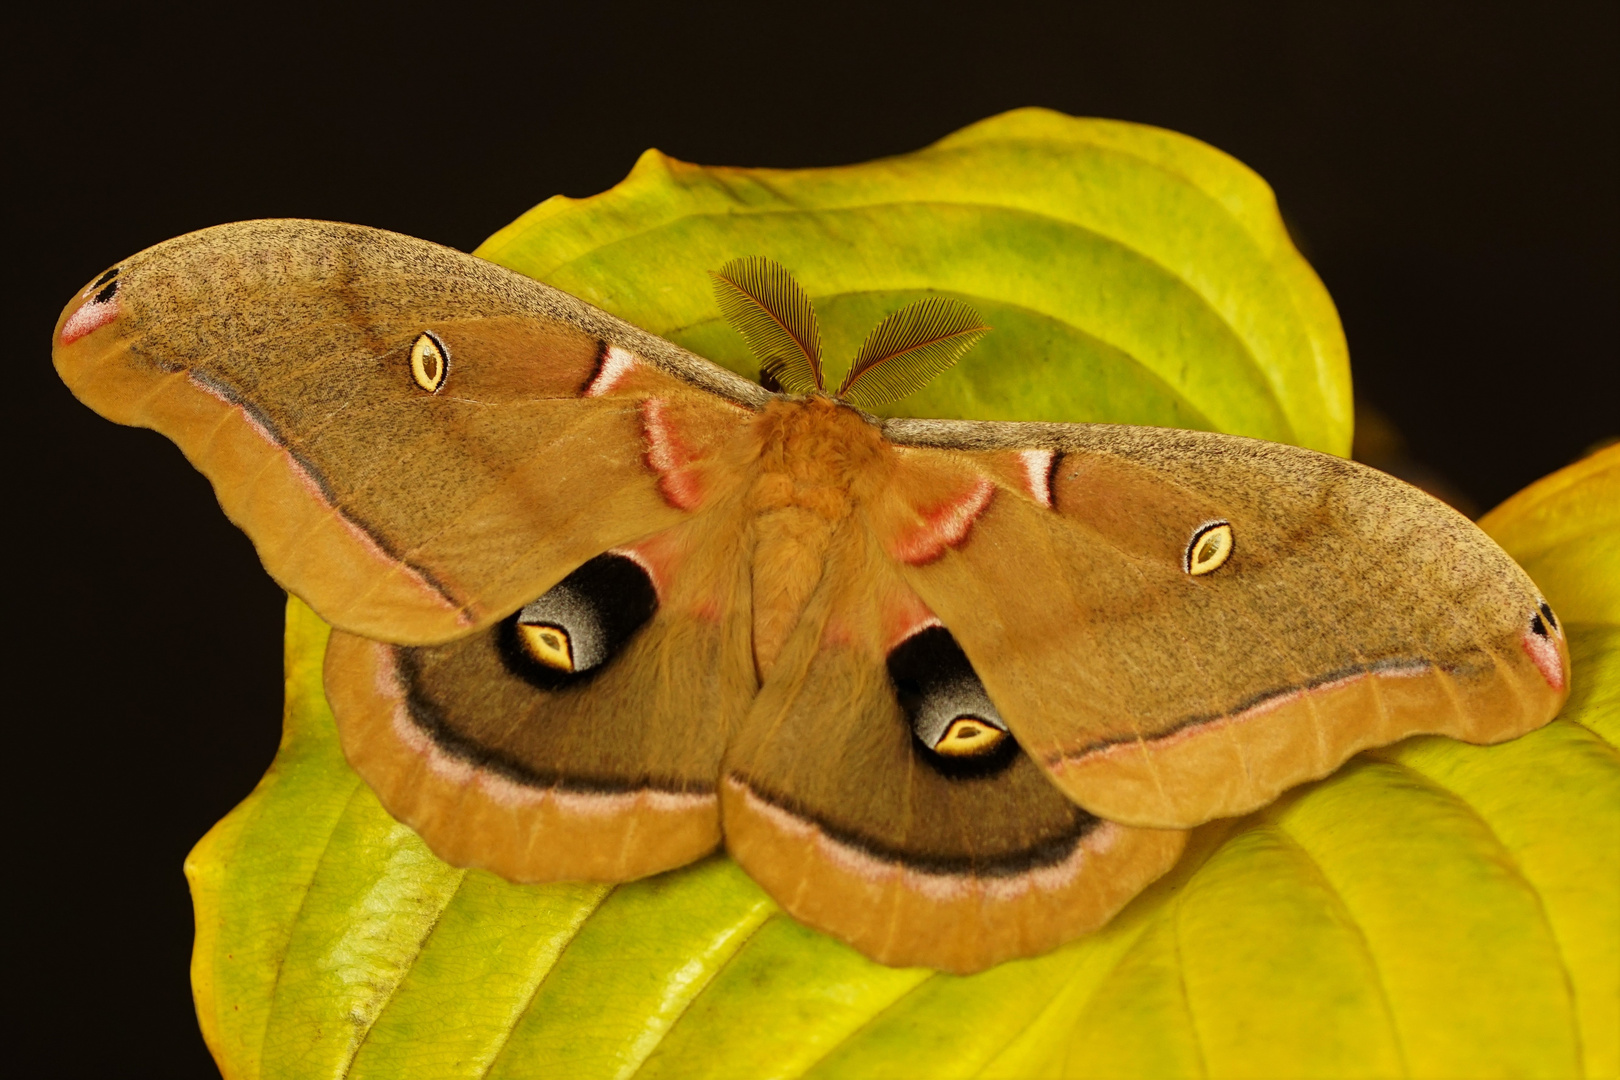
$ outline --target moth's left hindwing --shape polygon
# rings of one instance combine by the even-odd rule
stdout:
[[[714,850],[722,840],[716,785],[722,755],[758,688],[748,650],[750,602],[741,528],[735,501],[628,549],[595,558],[558,588],[572,593],[560,606],[529,605],[500,623],[451,642],[417,647],[392,645],[334,632],[324,676],[346,755],[394,816],[415,828],[440,856],[458,865],[486,867],[513,881],[581,880],[624,881],[684,865]]]

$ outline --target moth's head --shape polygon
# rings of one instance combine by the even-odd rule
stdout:
[[[717,303],[728,322],[742,335],[760,362],[760,382],[767,390],[807,395],[829,393],[824,375],[819,325],[809,295],[783,266],[761,255],[729,261],[713,276]],[[955,363],[990,329],[972,307],[945,296],[935,296],[906,306],[884,318],[867,336],[833,397],[862,409],[874,409],[914,393]]]

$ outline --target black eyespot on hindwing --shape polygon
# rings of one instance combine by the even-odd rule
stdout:
[[[651,618],[657,608],[657,593],[647,572],[631,558],[609,552],[587,562],[547,592],[501,623],[497,630],[497,644],[508,669],[541,689],[559,689],[588,679],[621,652],[628,640]]]
[[[1540,613],[1533,615],[1529,625],[1532,632],[1541,637],[1548,637],[1550,632]]]
[[[910,725],[920,756],[937,770],[953,777],[983,776],[1002,771],[1017,756],[1018,746],[955,638],[943,626],[931,626],[909,637],[891,652],[886,663],[896,697]]]
[[[119,275],[121,268],[115,266],[107,271],[94,282],[91,288],[98,289],[114,280]]]
[[[1550,606],[1543,600],[1539,606],[1539,611],[1551,628],[1556,631],[1558,628],[1558,623]]]

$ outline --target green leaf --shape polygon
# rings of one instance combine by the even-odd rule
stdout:
[[[1185,859],[1100,932],[1048,954],[965,978],[879,965],[789,919],[726,857],[625,886],[521,886],[444,865],[387,815],[344,763],[319,681],[327,629],[297,600],[288,604],[286,732],[276,762],[254,793],[201,841],[187,862],[198,918],[192,976],[202,1028],[227,1077],[644,1077],[1162,1075],[1616,1075],[1620,1058],[1620,619],[1593,598],[1620,581],[1618,546],[1583,543],[1620,527],[1620,450],[1541,482],[1485,522],[1531,570],[1570,629],[1574,694],[1558,721],[1517,741],[1488,749],[1423,737],[1368,755],[1251,817],[1198,829]],[[1287,242],[1263,183],[1210,148],[1162,131],[1025,110],[981,123],[916,155],[851,168],[797,172],[697,168],[648,154],[625,184],[591,201],[551,200],[485,245],[491,253],[690,345],[706,333],[734,364],[747,364],[744,343],[716,320],[704,270],[741,251],[767,251],[799,271],[817,299],[830,345],[852,347],[879,316],[935,287],[976,305],[998,331],[922,394],[961,412],[1186,423],[1188,419],[1342,450],[1349,440],[1342,344],[1327,298]],[[1075,247],[1096,273],[1037,287],[994,284],[1054,277],[1040,261]],[[1146,317],[1162,302],[1165,324],[1198,309],[1227,336],[1203,338],[1197,318],[1169,333]],[[999,340],[1006,365],[969,370]]]
[[[741,255],[764,254],[788,267],[816,304],[827,356],[852,356],[873,324],[904,305],[940,291],[972,306],[995,330],[951,372],[880,413],[921,417],[1120,422],[1221,430],[1348,454],[1351,428],[1350,375],[1342,329],[1324,288],[1287,237],[1270,188],[1242,164],[1198,141],[1159,129],[1025,108],[974,124],[917,153],[844,168],[781,170],[694,166],[648,150],[622,184],[592,199],[551,198],[490,238],[476,253],[548,282],[752,378],[758,369],[745,344],[720,318],[704,271]]]

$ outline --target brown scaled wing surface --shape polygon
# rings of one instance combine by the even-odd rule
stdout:
[[[55,351],[56,368],[76,396],[111,420],[154,428],[172,439],[211,482],[228,516],[250,535],[270,575],[339,628],[382,640],[419,643],[447,640],[503,617],[595,554],[678,522],[644,464],[638,401],[649,392],[707,403],[742,420],[745,405],[763,400],[764,391],[541,283],[437,245],[376,230],[321,222],[263,221],[218,227],[168,241],[120,263],[112,321]],[[632,350],[646,360],[633,375],[642,392],[586,397],[607,346]],[[427,394],[411,378],[410,349],[425,331],[447,346],[449,373],[441,391]],[[96,294],[88,290],[63,312],[56,339]]]
[[[1115,426],[888,421],[884,434],[1005,478],[1009,459],[1038,455],[1048,476],[1047,507],[1022,498],[995,498],[966,542],[929,564],[906,569],[906,580],[951,629],[1021,743],[1077,803],[1110,820],[1157,827],[1186,827],[1259,808],[1298,782],[1327,775],[1356,751],[1426,732],[1487,744],[1514,737],[1550,721],[1567,695],[1568,661],[1563,635],[1528,576],[1472,523],[1430,496],[1364,466],[1297,448],[1218,434]],[[1221,568],[1199,577],[1186,572],[1188,545],[1199,528],[1217,520],[1231,523],[1234,551]]]
[[[161,430],[204,472],[275,578],[335,626],[326,679],[347,755],[390,809],[445,858],[524,880],[624,880],[684,864],[724,842],[786,909],[883,960],[966,971],[1042,950],[1101,923],[1176,858],[1184,825],[1252,808],[1364,747],[1429,730],[1486,742],[1519,734],[1555,713],[1568,675],[1561,634],[1529,632],[1539,600],[1526,577],[1466,521],[1390,479],[1310,452],[1215,435],[1126,428],[873,421],[823,399],[783,399],[551,288],[457,252],[376,230],[313,222],[250,222],[185,236],[131,258],[75,298],[58,324],[57,368],[78,397],[111,419]],[[596,675],[556,689],[533,684],[501,658],[502,622],[589,560],[612,550],[645,566],[658,595],[657,613]],[[1018,742],[994,770],[945,770],[911,734],[883,662],[905,631],[937,618],[959,642]],[[1230,521],[1237,544],[1226,566],[1193,579],[1183,563],[1191,531],[1214,519]],[[427,334],[443,348],[447,369],[432,389],[412,373],[412,350]]]

